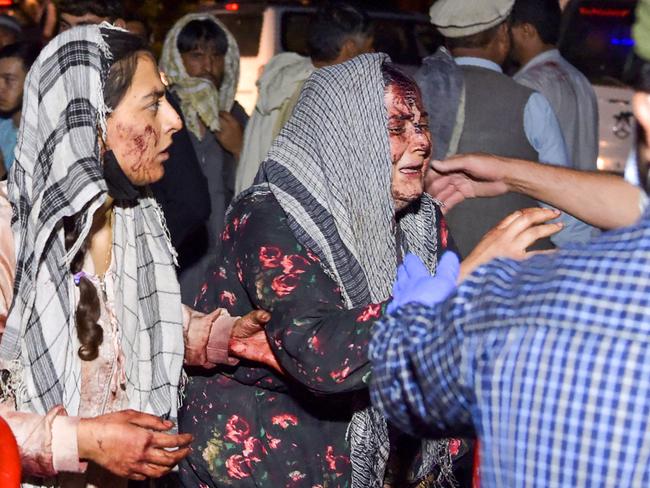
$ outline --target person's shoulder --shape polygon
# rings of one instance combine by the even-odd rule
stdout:
[[[256,216],[266,215],[280,210],[281,208],[276,198],[267,185],[255,185],[243,191],[232,200],[231,207],[228,212],[228,218],[231,220],[236,217],[240,217],[245,214],[255,213]]]

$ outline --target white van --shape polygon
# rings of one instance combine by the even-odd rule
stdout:
[[[618,173],[623,173],[628,155],[634,143],[634,120],[631,107],[633,90],[623,82],[624,67],[633,46],[631,32],[637,0],[574,0],[568,4],[564,12],[561,38],[559,43],[560,50],[565,58],[584,73],[591,82],[598,98],[599,120],[599,146],[598,169]]]
[[[257,89],[255,84],[265,65],[272,56],[285,51],[295,52],[305,55],[309,21],[317,8],[308,6],[309,1],[299,2],[237,2],[219,3],[217,7],[208,10],[219,18],[233,34],[238,42],[241,55],[241,75],[236,98],[250,114],[254,108],[257,97]],[[375,50],[388,53],[393,61],[412,74],[421,63],[422,58],[436,51],[442,40],[425,15],[410,13],[401,13],[382,11],[367,11],[375,27]]]

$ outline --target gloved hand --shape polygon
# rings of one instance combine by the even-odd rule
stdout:
[[[411,302],[417,302],[425,305],[432,306],[445,300],[455,289],[460,267],[459,259],[454,252],[446,251],[437,266],[436,276],[432,276],[420,258],[410,253],[406,255],[404,261],[398,268],[397,279],[393,287],[393,299],[387,307],[387,312],[391,313],[401,306]]]

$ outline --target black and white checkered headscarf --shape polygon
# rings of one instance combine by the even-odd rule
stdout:
[[[287,215],[289,224],[298,241],[320,257],[329,275],[339,284],[347,307],[354,308],[384,301],[390,296],[400,255],[411,251],[421,257],[433,273],[437,262],[436,212],[432,199],[425,193],[417,207],[396,222],[394,201],[391,192],[391,159],[382,65],[390,60],[385,54],[366,54],[342,64],[317,70],[306,82],[292,116],[275,141],[258,175],[258,182],[266,182]],[[389,451],[389,443],[386,422],[376,410],[368,408],[355,413],[349,427],[353,473],[352,484],[355,488],[382,487]],[[424,443],[425,462],[420,476],[428,473],[434,464],[445,465],[443,471],[449,472],[448,451],[442,442]],[[238,198],[242,198],[257,187],[253,187]]]
[[[99,152],[98,128],[105,129],[107,112],[103,99],[103,86],[110,64],[110,53],[103,36],[113,27],[102,25],[76,28],[59,35],[46,46],[30,71],[26,80],[23,108],[15,161],[9,178],[9,196],[14,209],[13,229],[17,258],[14,300],[0,348],[0,358],[17,372],[21,387],[16,400],[20,409],[43,413],[61,403],[72,416],[77,414],[80,399],[81,363],[74,314],[76,307],[74,284],[69,264],[89,233],[93,214],[106,201],[107,193]],[[114,308],[119,326],[121,346],[125,357],[126,389],[129,407],[173,419],[177,418],[177,392],[183,359],[182,313],[179,290],[174,270],[175,253],[169,241],[160,211],[154,199],[143,195],[135,205],[114,205],[113,266],[116,275]],[[62,219],[79,214],[82,229],[77,242],[66,252]]]

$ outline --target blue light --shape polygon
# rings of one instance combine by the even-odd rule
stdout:
[[[614,37],[610,38],[610,40],[611,45],[624,46],[634,46],[634,40],[631,38],[619,38]]]

